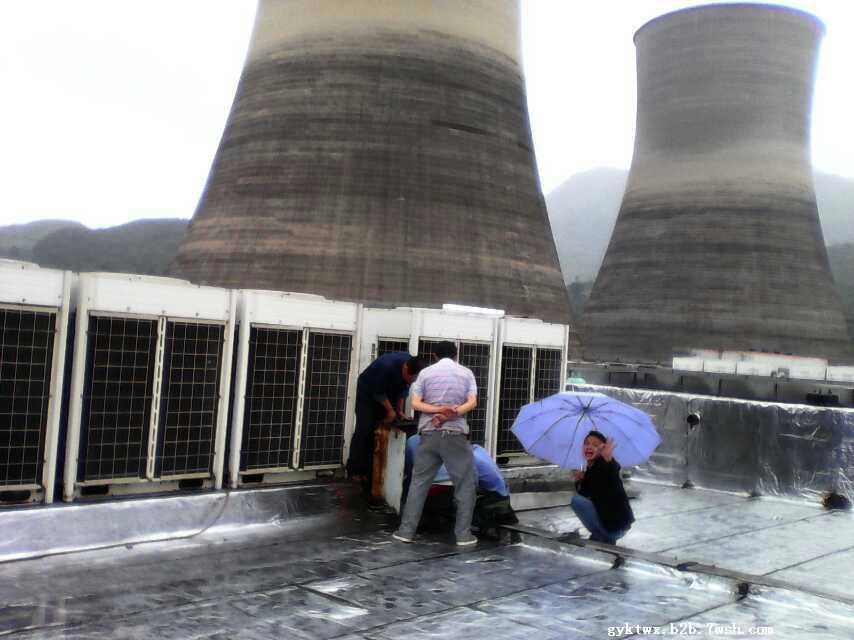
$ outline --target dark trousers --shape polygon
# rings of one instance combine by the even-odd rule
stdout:
[[[357,395],[355,410],[356,414],[356,424],[350,445],[348,461],[346,467],[350,475],[357,475],[370,476],[372,472],[374,441],[374,431],[385,415],[385,407],[371,398]]]
[[[454,501],[456,505],[455,534],[458,542],[471,537],[471,524],[475,503],[477,477],[472,450],[466,435],[448,431],[429,431],[422,434],[422,440],[415,457],[410,485],[398,532],[402,537],[413,538],[419,526],[425,501],[436,475],[443,463],[446,467],[454,486]]]
[[[594,504],[589,498],[577,494],[572,497],[571,506],[576,515],[585,527],[590,533],[590,540],[607,543],[614,545],[618,539],[622,537],[627,533],[629,528],[622,530],[610,530],[605,527],[600,518]]]

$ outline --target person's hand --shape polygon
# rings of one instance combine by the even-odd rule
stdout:
[[[456,408],[448,406],[442,406],[438,414],[443,416],[446,420],[457,416]]]
[[[443,424],[449,419],[443,414],[439,413],[434,415],[431,421],[432,426],[438,428]]]
[[[606,461],[610,462],[613,458],[613,454],[616,444],[613,439],[609,438],[600,448],[600,454]]]
[[[408,422],[413,420],[413,416],[407,416],[406,414],[402,412],[398,412],[396,415],[396,419],[400,422]]]
[[[386,412],[381,424],[387,425],[393,423],[396,417],[395,411],[391,410]]]
[[[581,482],[584,478],[584,471],[576,471],[574,475],[574,478],[575,482]]]

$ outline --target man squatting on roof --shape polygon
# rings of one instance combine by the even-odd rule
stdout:
[[[476,498],[476,476],[472,448],[468,439],[469,427],[464,416],[477,406],[477,388],[473,371],[456,363],[457,349],[453,342],[442,341],[434,349],[438,362],[422,370],[411,390],[412,408],[421,413],[418,428],[422,437],[415,458],[411,481],[400,527],[392,536],[402,542],[412,542],[418,526],[426,498],[437,472],[444,463],[453,483],[456,507],[455,532],[457,546],[476,545],[477,539],[471,534],[471,524]]]
[[[572,498],[571,507],[583,524],[590,532],[590,540],[613,544],[627,533],[635,519],[620,475],[620,466],[613,458],[614,442],[595,430],[589,432],[583,442],[583,455],[586,461],[586,469],[576,474],[576,495]]]

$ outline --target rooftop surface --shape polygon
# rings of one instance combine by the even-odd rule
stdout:
[[[311,496],[259,523],[256,506],[248,525],[210,526],[167,540],[120,544],[105,548],[0,563],[0,634],[17,639],[180,639],[336,638],[340,640],[482,638],[555,640],[644,636],[643,625],[706,638],[756,637],[755,627],[771,627],[775,638],[854,638],[854,574],[848,569],[854,559],[854,514],[832,512],[807,504],[634,482],[628,484],[637,521],[618,549],[574,539],[564,543],[554,539],[580,526],[566,506],[570,493],[515,494],[521,524],[515,538],[459,552],[447,539],[429,537],[409,546],[391,541],[392,517],[362,512],[340,484],[322,488],[342,501],[336,512],[322,513],[307,507]],[[126,517],[129,502],[115,503],[113,520]],[[63,513],[56,512],[57,535],[62,538]],[[709,625],[737,625],[740,635]],[[279,500],[279,494],[268,492],[266,500]],[[249,508],[241,502],[239,511],[248,515]]]

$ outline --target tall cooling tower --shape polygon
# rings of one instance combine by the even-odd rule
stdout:
[[[201,201],[171,272],[198,283],[316,293],[329,297],[375,303],[433,306],[454,303],[504,309],[510,313],[570,323],[569,304],[537,176],[520,57],[519,5],[513,0],[260,0],[253,38],[231,112]]]
[[[809,14],[779,7],[740,4],[696,7],[666,15],[647,23],[635,34],[638,70],[637,126],[633,162],[615,229],[585,312],[582,329],[586,356],[596,359],[669,362],[674,352],[695,348],[753,350],[840,359],[849,357],[849,341],[841,304],[834,287],[817,212],[810,161],[810,112],[818,45],[823,33],[823,25]]]

